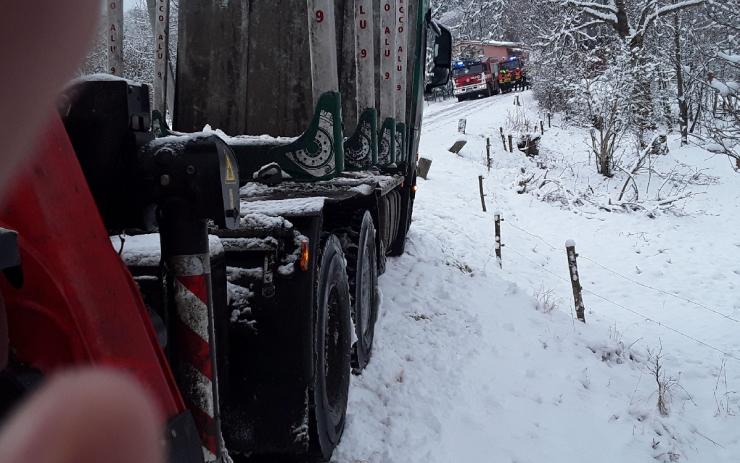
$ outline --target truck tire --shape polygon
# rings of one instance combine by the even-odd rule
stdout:
[[[389,204],[389,231],[387,245],[386,247],[389,251],[396,239],[398,228],[398,219],[400,212],[400,206],[398,191],[392,191],[388,194]]]
[[[334,235],[330,235],[324,242],[317,271],[317,279],[315,303],[314,349],[314,378],[309,396],[310,400],[309,427],[310,439],[310,456],[317,461],[328,461],[339,441],[343,432],[345,422],[350,374],[351,323],[349,285],[346,272],[344,257],[339,239]]]
[[[378,272],[380,276],[385,272],[386,264],[386,256],[388,248],[390,244],[390,204],[389,195],[380,198],[378,202],[378,224],[376,229],[378,233],[377,242],[377,248]]]
[[[364,211],[353,221],[351,233],[351,242],[346,249],[347,269],[352,307],[352,313],[357,340],[352,347],[352,363],[353,373],[358,374],[365,368],[371,356],[375,324],[377,317],[379,300],[378,295],[378,278],[376,236],[376,231],[370,211]]]
[[[402,255],[405,251],[406,236],[411,222],[411,217],[413,209],[413,200],[410,190],[404,190],[397,193],[398,206],[397,207],[397,227],[393,242],[391,244],[388,249],[388,255],[393,257]]]
[[[465,100],[466,98],[463,96],[458,96],[457,98],[458,102],[461,102]]]

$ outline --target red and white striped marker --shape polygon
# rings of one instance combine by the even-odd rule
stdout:
[[[216,461],[220,445],[218,419],[218,402],[217,381],[215,373],[215,339],[211,293],[210,259],[208,254],[190,255],[172,256],[168,261],[174,280],[174,297],[177,314],[174,324],[176,367],[179,383],[183,397],[194,418],[202,443],[205,462]]]

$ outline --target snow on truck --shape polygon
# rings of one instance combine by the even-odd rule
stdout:
[[[431,20],[428,0],[272,1],[235,2],[180,0],[178,49],[173,130],[150,108],[149,87],[110,76],[93,76],[77,80],[62,93],[59,117],[53,120],[30,167],[19,173],[0,213],[0,262],[5,276],[0,284],[0,345],[8,346],[0,374],[1,412],[5,412],[46,376],[68,366],[90,364],[125,368],[150,390],[167,420],[163,424],[170,462],[203,462],[266,456],[328,461],[344,430],[350,372],[360,373],[370,358],[378,309],[378,275],[385,270],[386,257],[403,253],[414,204],[416,165],[424,89],[447,84],[451,59],[451,33]],[[434,67],[425,86],[426,40],[432,41]]]

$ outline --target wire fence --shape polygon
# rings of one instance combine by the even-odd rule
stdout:
[[[696,301],[647,284],[634,279],[606,266],[591,258],[579,252],[578,257],[587,261],[614,275],[639,286],[653,291],[694,305],[702,309],[739,324],[740,320],[737,319],[718,310]],[[508,225],[524,233],[533,237],[546,245],[553,250],[557,251],[560,250],[541,237],[509,222]]]
[[[639,317],[644,320],[654,324],[705,347],[736,361],[740,361],[740,356],[733,354],[680,330],[625,305],[612,300],[587,288],[582,288],[583,291],[607,303]],[[740,322],[739,320],[710,307],[688,298],[642,283],[604,265],[593,259],[583,255],[579,252],[578,257],[588,261],[610,273],[632,283],[656,292],[694,305],[702,309],[734,322]],[[546,267],[543,263],[538,263],[531,259],[524,253],[517,250],[507,243],[506,249],[516,254],[548,274],[570,285],[570,280]],[[555,251],[560,250],[542,237],[510,222],[507,222],[508,226],[536,239]]]

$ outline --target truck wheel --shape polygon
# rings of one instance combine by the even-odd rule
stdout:
[[[461,96],[458,96],[457,98],[458,102],[461,102],[465,100],[465,97]]]
[[[353,237],[352,242],[347,248],[346,254],[350,293],[353,308],[352,312],[357,340],[352,348],[352,363],[353,373],[358,374],[363,370],[369,361],[371,355],[375,324],[377,317],[379,299],[378,294],[378,274],[376,248],[376,232],[371,213],[366,210],[352,226]]]
[[[310,396],[311,400],[309,423],[311,457],[321,461],[328,461],[341,437],[345,422],[350,374],[351,321],[349,287],[341,244],[336,236],[330,235],[324,244],[317,275],[315,331],[314,338],[314,380]]]

